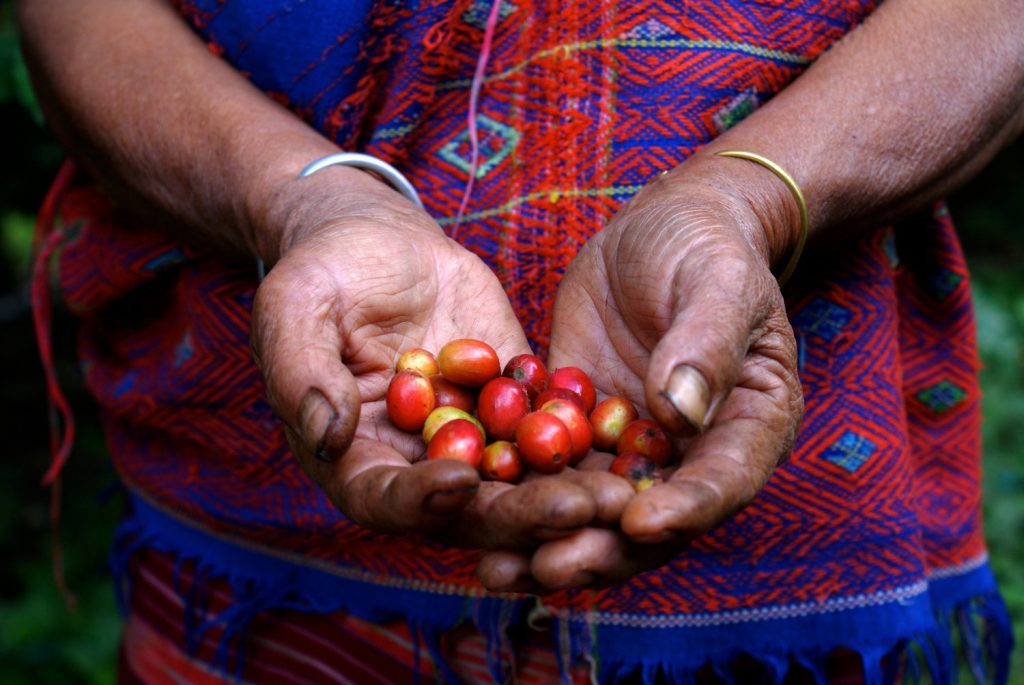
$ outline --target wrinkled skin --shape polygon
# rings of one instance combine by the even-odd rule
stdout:
[[[408,205],[377,197],[352,177],[317,194],[299,191],[281,214],[275,211],[276,189],[311,161],[338,149],[258,90],[196,38],[170,4],[156,0],[36,0],[18,3],[19,34],[45,114],[70,152],[128,208],[164,219],[174,234],[214,253],[278,262],[256,297],[253,346],[301,464],[344,512],[367,526],[388,531],[429,530],[456,543],[527,549],[539,539],[562,536],[537,548],[532,558],[512,550],[485,555],[479,575],[489,587],[549,588],[612,581],[657,564],[753,497],[791,441],[801,413],[791,336],[767,265],[786,256],[793,242],[771,206],[722,190],[721,179],[745,178],[743,187],[779,187],[772,175],[733,159],[722,175],[694,173],[694,159],[643,192],[582,252],[565,279],[555,317],[551,363],[584,366],[604,393],[623,392],[678,434],[685,463],[667,483],[637,495],[618,477],[583,470],[513,488],[490,487],[458,464],[410,464],[417,456],[408,437],[387,428],[381,415],[384,378],[401,348],[472,336],[494,342],[503,359],[527,347],[493,276]],[[837,241],[929,206],[972,176],[1002,146],[1024,131],[1024,72],[1020,52],[1024,4],[1016,0],[888,1],[780,93],[711,144],[759,152],[794,174],[809,203],[812,239]],[[370,196],[371,212],[340,206],[346,191]],[[278,251],[280,226],[305,213],[301,231],[286,231]],[[590,522],[618,522],[623,533],[581,527]],[[306,399],[315,388],[330,408]]]
[[[796,367],[796,347],[778,284],[771,273],[762,219],[743,200],[678,172],[650,184],[583,248],[564,278],[555,307],[550,367],[573,364],[588,372],[601,393],[626,395],[673,433],[682,462],[667,481],[634,496],[624,510],[618,531],[593,527],[540,546],[532,555],[503,550],[485,556],[478,571],[483,584],[491,589],[541,592],[563,588],[608,585],[667,562],[690,542],[749,503],[790,450],[802,415],[802,395]]]
[[[348,517],[368,528],[391,533],[426,531],[451,544],[470,547],[522,548],[576,531],[596,520],[616,521],[629,495],[610,473],[584,477],[575,473],[516,486],[482,481],[471,466],[449,460],[425,461],[419,436],[403,433],[388,423],[383,401],[396,359],[413,346],[437,350],[450,339],[472,337],[490,342],[503,360],[531,350],[496,277],[482,261],[448,238],[426,214],[383,186],[383,191],[357,209],[347,208],[343,217],[310,222],[288,240],[288,247],[259,288],[253,312],[252,347],[266,380],[270,403],[285,423],[287,437],[304,470]]]

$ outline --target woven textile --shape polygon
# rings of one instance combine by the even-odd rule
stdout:
[[[684,681],[709,662],[724,675],[736,655],[750,652],[780,678],[794,661],[819,674],[829,651],[843,644],[863,655],[868,679],[879,682],[916,652],[938,678],[951,677],[953,617],[962,616],[981,664],[980,632],[991,629],[990,652],[1008,652],[1002,607],[988,570],[980,525],[978,368],[967,273],[950,220],[942,206],[906,225],[873,231],[822,265],[806,264],[786,295],[799,346],[807,413],[792,459],[778,470],[755,503],[664,568],[601,592],[567,592],[544,600],[554,619],[563,668],[589,657],[604,681],[629,672]],[[495,269],[537,351],[544,352],[558,279],[582,243],[649,179],[682,160],[779,91],[874,8],[869,0],[638,0],[634,2],[503,0],[479,105],[480,158],[466,213],[456,220],[471,169],[466,112],[490,1],[178,0],[175,4],[210,48],[340,146],[385,158],[406,173],[441,226]],[[58,271],[64,298],[83,319],[81,349],[87,381],[103,408],[114,461],[135,503],[114,557],[122,570],[134,550],[148,546],[189,558],[239,588],[233,627],[259,610],[279,606],[322,612],[344,609],[369,619],[407,619],[426,639],[465,618],[493,638],[533,607],[533,600],[487,596],[473,578],[474,554],[411,536],[398,539],[369,532],[346,521],[297,467],[265,396],[248,348],[249,312],[256,286],[255,269],[228,268],[145,226],[124,226],[95,191],[83,184],[65,194],[62,217],[69,233]]]

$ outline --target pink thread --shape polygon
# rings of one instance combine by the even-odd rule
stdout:
[[[460,223],[465,213],[474,185],[475,176],[479,167],[479,142],[477,126],[477,116],[479,95],[483,82],[485,72],[491,53],[493,39],[500,12],[500,8],[503,0],[493,0],[487,20],[484,37],[473,80],[471,84],[468,115],[468,130],[471,149],[471,157],[469,177],[456,220],[456,224]]]

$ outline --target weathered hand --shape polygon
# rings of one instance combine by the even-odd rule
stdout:
[[[484,558],[479,576],[492,589],[550,589],[616,582],[669,560],[692,540],[748,504],[791,448],[802,414],[802,398],[796,363],[796,347],[779,288],[771,272],[763,221],[746,200],[724,193],[712,178],[688,176],[686,165],[646,187],[581,251],[564,278],[555,307],[550,366],[573,365],[585,369],[602,393],[625,395],[674,434],[681,464],[665,482],[634,496],[622,514],[620,532],[591,528],[542,546],[530,557],[511,552],[496,552]]]
[[[481,483],[475,469],[456,461],[424,461],[420,438],[400,431],[388,422],[383,399],[398,356],[413,346],[436,351],[449,340],[468,337],[488,341],[504,360],[530,349],[497,278],[482,261],[446,237],[430,217],[384,187],[380,197],[363,198],[339,218],[329,218],[294,236],[258,290],[252,321],[252,344],[273,408],[283,420],[288,439],[304,470],[345,514],[358,523],[382,532],[430,531],[447,542],[468,546],[520,547],[579,529],[611,506],[618,507],[604,517],[617,517],[626,498],[609,503],[608,496],[574,483],[572,478],[547,479],[515,487],[498,483]]]

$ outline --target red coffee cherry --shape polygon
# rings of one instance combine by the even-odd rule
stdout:
[[[637,452],[626,452],[617,456],[610,465],[609,471],[624,478],[632,484],[636,492],[641,492],[664,481],[662,471],[654,461]]]
[[[672,446],[670,441],[663,429],[654,421],[647,419],[638,419],[627,425],[616,444],[616,452],[621,455],[627,452],[637,452],[649,458],[659,466],[665,466],[671,458]]]
[[[490,380],[500,376],[501,368],[497,353],[491,346],[482,341],[471,339],[458,339],[445,344],[438,354],[437,358],[441,373],[446,379],[456,384],[480,388]]]
[[[512,483],[518,482],[522,476],[524,469],[523,460],[515,444],[508,441],[500,440],[492,443],[485,448],[480,470],[484,478],[503,482]]]
[[[400,429],[411,432],[417,432],[421,430],[426,419],[435,406],[435,398],[432,385],[427,377],[418,371],[410,369],[397,373],[392,379],[387,390],[386,399],[387,414],[392,423]]]
[[[453,383],[439,374],[429,377],[434,390],[436,399],[436,406],[453,406],[472,414],[476,407],[476,399],[473,390]]]
[[[592,446],[593,440],[593,429],[585,414],[576,404],[566,400],[555,399],[547,402],[541,407],[541,411],[553,414],[560,419],[569,431],[572,455],[569,465],[574,465],[587,456]]]
[[[615,447],[620,435],[627,425],[639,417],[635,406],[627,398],[615,396],[607,398],[598,403],[591,413],[589,418],[594,430],[594,448],[605,451],[614,451]]]
[[[520,421],[516,431],[516,444],[525,462],[534,470],[543,473],[557,473],[564,469],[572,457],[572,447],[569,431],[562,421],[552,414],[540,410],[528,414]]]
[[[464,462],[477,469],[482,461],[485,443],[479,429],[472,421],[457,418],[446,423],[439,428],[428,445],[426,455],[428,459],[451,459]]]
[[[487,433],[492,439],[505,440],[514,440],[517,424],[530,410],[530,400],[526,389],[518,382],[510,378],[498,377],[490,381],[481,389],[477,402],[477,414]]]
[[[507,363],[503,371],[503,376],[514,380],[523,385],[526,389],[531,401],[541,392],[547,388],[548,378],[548,372],[539,357],[531,354],[522,354],[514,357]]]

